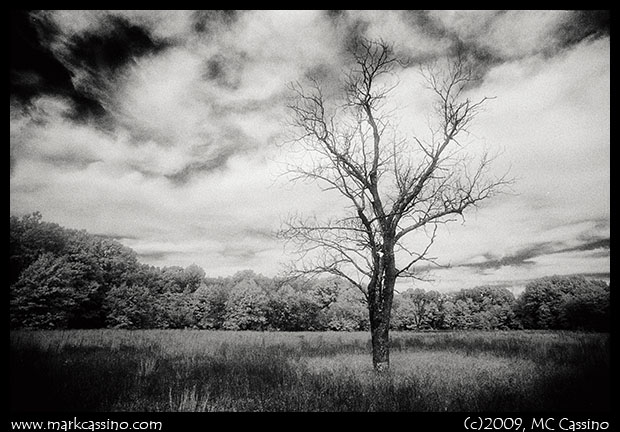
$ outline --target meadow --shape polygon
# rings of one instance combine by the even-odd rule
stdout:
[[[528,412],[571,411],[586,412],[610,410],[610,342],[608,333],[538,331],[391,332],[391,371],[377,376],[372,369],[368,332],[246,332],[190,330],[100,330],[12,331],[10,335],[10,398],[13,411],[301,411],[411,411],[418,412],[463,411]]]

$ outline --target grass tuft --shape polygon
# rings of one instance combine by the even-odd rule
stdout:
[[[610,378],[609,335],[572,332],[513,331],[501,332],[393,332],[391,366],[388,374],[376,375],[372,369],[368,333],[317,333],[218,332],[185,330],[84,330],[80,331],[40,331],[11,333],[11,409],[19,411],[436,411],[605,411],[610,409]]]

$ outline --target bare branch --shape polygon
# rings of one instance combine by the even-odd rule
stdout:
[[[432,126],[429,140],[416,137],[406,139],[398,134],[398,126],[393,120],[387,101],[396,84],[392,77],[404,62],[395,54],[392,46],[383,41],[371,41],[361,38],[350,46],[353,66],[343,77],[341,100],[328,98],[317,79],[290,84],[292,99],[289,105],[290,125],[295,134],[294,144],[304,157],[288,171],[292,179],[317,182],[324,190],[335,191],[345,199],[347,216],[325,221],[308,218],[290,218],[280,233],[298,249],[300,269],[308,273],[327,273],[344,278],[362,290],[374,309],[389,310],[395,280],[399,277],[420,277],[413,271],[422,263],[437,263],[429,254],[440,226],[463,216],[465,211],[492,197],[513,181],[505,175],[497,178],[490,174],[491,157],[484,153],[477,162],[465,153],[465,138],[473,122],[490,98],[470,99],[468,93],[478,77],[463,55],[458,55],[443,70],[433,66],[421,68],[429,89],[435,97],[434,115],[438,123]],[[414,252],[403,244],[408,234],[433,227],[428,241]],[[403,264],[397,268],[397,260]]]

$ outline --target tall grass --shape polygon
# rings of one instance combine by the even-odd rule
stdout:
[[[609,335],[566,332],[513,331],[501,332],[392,332],[391,372],[377,376],[372,369],[368,333],[312,332],[305,333],[231,332],[180,330],[83,330],[76,331],[11,332],[11,407],[20,411],[392,411],[587,411],[609,410],[610,405]]]

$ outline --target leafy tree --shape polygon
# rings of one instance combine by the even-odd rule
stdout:
[[[139,263],[135,252],[116,241],[42,221],[39,212],[21,218],[11,217],[11,245],[12,282],[10,292],[10,323],[13,328],[82,328],[107,326],[123,328],[188,328],[247,330],[360,330],[368,328],[367,298],[353,283],[338,277],[288,280],[267,278],[250,270],[239,272],[228,278],[205,278],[205,271],[197,266],[160,268]],[[394,297],[392,327],[409,330],[430,329],[486,329],[533,328],[608,331],[610,324],[610,290],[608,284],[575,276],[562,277],[554,276],[530,282],[517,302],[506,288],[483,286],[444,295],[414,288]]]
[[[518,317],[525,328],[556,329],[575,329],[604,330],[609,328],[609,286],[601,281],[593,281],[580,276],[552,276],[539,279],[528,283],[518,300],[515,309]]]
[[[188,328],[193,328],[197,327],[198,323],[197,317],[195,312],[198,307],[196,298],[189,294],[181,292],[165,292],[156,299],[160,306],[162,316],[160,326],[164,328],[173,328],[177,329]]]
[[[114,328],[135,329],[162,328],[164,323],[163,320],[164,312],[156,294],[152,292],[146,287],[139,285],[128,285],[124,283],[119,286],[114,287],[107,293],[103,307],[106,312],[106,324],[110,327]]]
[[[10,284],[15,283],[21,274],[27,267],[38,259],[43,253],[62,254],[65,250],[67,239],[67,233],[65,229],[54,223],[43,222],[41,213],[35,212],[19,218],[15,216],[10,216]]]
[[[92,276],[98,278],[99,282],[108,289],[121,283],[127,280],[132,273],[136,272],[139,265],[136,252],[115,240],[90,234],[85,231],[74,231],[69,237],[67,244],[66,254],[73,256],[75,260],[90,261],[97,272]]]
[[[474,328],[474,325],[472,317],[472,311],[475,307],[473,300],[471,298],[457,299],[453,294],[452,296],[448,296],[442,305],[442,321],[441,328],[448,329],[470,329]]]
[[[205,282],[205,278],[206,274],[204,270],[199,266],[195,264],[191,264],[184,269],[181,280],[181,284],[183,287],[183,293],[192,293],[199,289]]]
[[[197,290],[204,281],[205,275],[204,270],[195,264],[192,264],[186,268],[178,266],[163,267],[161,270],[162,285],[163,283],[162,291],[176,293],[192,293]]]
[[[132,272],[128,272],[123,282],[124,282],[129,286],[142,286],[147,288],[151,293],[161,294],[164,292],[165,282],[160,268],[142,263],[138,263],[136,267]]]
[[[544,329],[561,328],[560,324],[560,320],[563,290],[568,286],[564,284],[564,278],[553,277],[540,279],[527,284],[525,290],[521,295],[516,309],[520,320],[525,328],[537,328]]]
[[[395,327],[404,330],[410,330],[433,329],[438,327],[440,318],[441,295],[436,291],[427,291],[420,289],[409,289],[401,294],[398,298],[399,300],[394,310],[395,318]]]
[[[296,318],[297,326],[296,326],[298,330],[314,331],[321,331],[327,328],[326,320],[324,316],[324,309],[317,303],[313,297],[303,293],[299,293],[298,296],[293,313]]]
[[[266,315],[269,328],[274,330],[293,331],[312,330],[316,328],[317,316],[320,309],[319,305],[312,301],[310,297],[305,293],[296,291],[291,285],[285,283],[270,295],[267,305],[267,311]]]
[[[179,266],[168,266],[160,269],[162,287],[161,288],[162,293],[168,292],[175,293],[183,292],[183,287],[181,283],[183,268]]]
[[[75,261],[66,256],[56,256],[51,253],[44,253],[23,271],[17,283],[12,287],[10,301],[11,323],[13,327],[42,328],[90,327],[93,320],[98,324],[98,320],[92,314],[98,312],[97,308],[89,307],[99,291],[100,284],[88,276],[93,270],[86,264]]]
[[[40,326],[75,327],[102,327],[105,320],[102,304],[107,292],[110,288],[123,282],[138,266],[135,252],[114,240],[92,235],[86,232],[64,228],[55,223],[43,222],[41,214],[36,212],[21,218],[11,217],[10,241],[12,313],[21,313],[22,318],[13,317],[11,322],[13,326],[25,325],[32,326],[38,321]],[[51,303],[47,309],[39,304],[53,290],[58,297],[61,293],[65,298],[63,313],[51,311],[58,306],[58,302]],[[27,310],[32,316],[27,319],[23,317]],[[47,318],[35,316],[43,313]],[[19,324],[25,320],[30,324]]]
[[[356,331],[369,329],[369,324],[368,311],[366,306],[365,299],[355,287],[350,284],[342,284],[345,286],[339,289],[337,299],[322,310],[327,329],[337,331]]]
[[[570,323],[570,328],[581,330],[610,331],[610,287],[602,281],[590,281],[590,283],[586,284],[578,291],[574,293],[572,297],[565,299],[564,308],[564,320]]]
[[[226,303],[226,311],[225,318],[222,328],[229,330],[265,330],[267,326],[267,313],[268,297],[262,288],[258,285],[254,279],[243,279],[234,286]]]
[[[204,285],[200,286],[194,293],[196,300],[198,320],[197,324],[199,328],[208,329],[222,329],[226,318],[226,308],[232,287],[230,287],[224,279],[221,278],[217,279],[207,279]]]
[[[471,316],[467,328],[484,329],[507,329],[514,328],[517,324],[515,315],[513,310],[515,302],[514,294],[502,287],[484,286],[467,289],[462,290],[455,295],[456,300],[467,301],[467,306],[468,312]]]
[[[341,290],[346,288],[347,282],[333,277],[323,278],[314,281],[312,285],[309,293],[314,302],[322,309],[327,309],[332,304],[336,302],[339,296]]]

